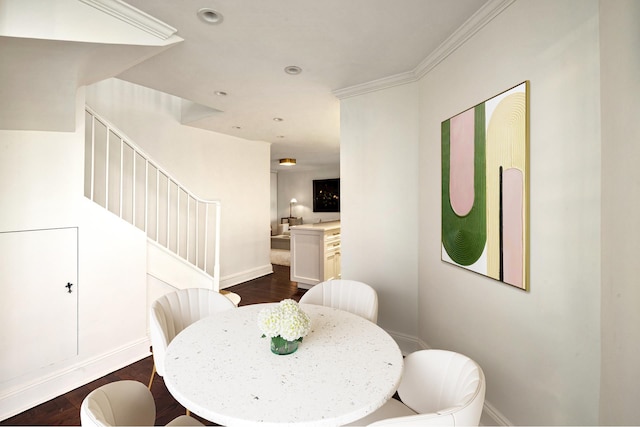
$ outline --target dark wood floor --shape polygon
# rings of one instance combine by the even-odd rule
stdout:
[[[85,396],[91,391],[100,386],[110,382],[126,379],[138,380],[147,385],[154,362],[150,356],[138,362],[119,370],[88,384],[1,422],[0,425],[80,425],[80,406]],[[296,283],[290,281],[289,274],[289,267],[274,265],[274,273],[263,277],[231,287],[226,289],[240,295],[241,299],[240,305],[279,301],[288,297],[298,301],[303,294],[304,290],[298,290]],[[156,376],[152,386],[152,390],[157,409],[156,425],[165,425],[174,418],[185,413],[185,409],[176,402],[167,390],[161,376]],[[200,420],[206,425],[216,425],[204,420]]]

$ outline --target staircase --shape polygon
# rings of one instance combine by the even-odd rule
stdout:
[[[221,206],[219,201],[201,199],[188,190],[156,163],[120,131],[87,107],[85,111],[85,169],[84,196],[146,233],[150,246],[149,255],[157,261],[149,260],[149,266],[163,266],[162,257],[167,255],[174,259],[179,259],[212,280],[212,289],[219,291],[220,273],[219,269],[220,219]]]

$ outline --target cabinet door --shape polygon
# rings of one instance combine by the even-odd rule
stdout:
[[[78,237],[77,228],[56,229],[0,233],[0,383],[77,355],[78,351],[77,297],[78,293],[77,279]]]
[[[306,284],[315,285],[323,280],[324,266],[324,259],[323,236],[315,232],[307,232],[298,230],[291,233],[291,271],[290,276],[292,281]]]
[[[324,265],[324,276],[323,280],[330,280],[337,279],[336,264],[337,251],[331,251],[326,254]]]
[[[325,236],[325,243],[324,280],[340,279],[340,249],[341,247],[340,232],[333,231]]]

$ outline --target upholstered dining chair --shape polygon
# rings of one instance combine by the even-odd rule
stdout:
[[[369,285],[359,281],[342,279],[333,279],[315,285],[310,289],[300,298],[299,302],[303,303],[328,306],[351,312],[367,319],[374,323],[377,323],[378,309],[378,300],[376,291]]]
[[[164,360],[166,349],[175,336],[185,328],[195,322],[216,312],[235,308],[236,306],[230,299],[218,292],[203,288],[188,288],[166,294],[153,302],[150,311],[150,329],[154,366],[149,383],[148,388],[151,389],[155,373],[164,377]]]
[[[427,426],[478,426],[483,408],[486,388],[484,375],[480,366],[467,356],[446,350],[422,350],[410,354],[404,360],[404,370],[398,393],[401,401],[393,398],[372,414],[349,425],[364,426],[408,426],[412,425]]]
[[[80,411],[81,424],[83,427],[92,426],[155,426],[156,414],[156,407],[151,391],[141,382],[129,380],[121,380],[104,385],[90,392],[83,400]],[[171,421],[167,426],[202,426],[203,424],[191,416],[182,415]]]

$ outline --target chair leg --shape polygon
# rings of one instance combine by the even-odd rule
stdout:
[[[151,390],[152,385],[156,371],[156,369],[155,362],[153,366],[152,372],[148,386],[148,389]]]
[[[186,409],[186,415],[189,416],[190,416],[190,410]]]

